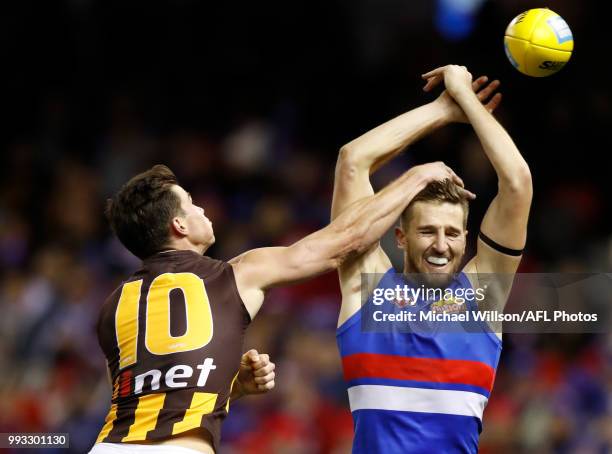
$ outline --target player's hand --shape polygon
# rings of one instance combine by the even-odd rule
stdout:
[[[257,350],[252,349],[242,355],[240,369],[237,380],[237,384],[239,388],[240,395],[255,394],[260,394],[265,393],[271,390],[275,387],[275,364],[269,360],[269,354],[259,354]]]
[[[481,76],[472,82],[472,88],[478,99],[490,113],[494,112],[501,102],[502,98],[502,94],[498,92],[491,96],[500,86],[499,80],[494,80],[488,83],[488,76]],[[446,89],[444,90],[435,101],[443,110],[448,121],[451,122],[470,123],[469,122],[462,109],[456,102]],[[425,85],[424,90],[428,87]]]
[[[468,200],[472,200],[476,198],[475,194],[464,188],[464,182],[452,169],[440,161],[438,161],[413,167],[410,171],[424,178],[427,183],[435,181],[440,181],[449,180],[459,186],[461,195]]]
[[[425,91],[429,91],[443,81],[446,89],[453,98],[456,98],[459,94],[467,92],[472,94],[472,76],[465,66],[451,65],[445,65],[447,66],[440,67],[422,75],[422,78],[426,80],[427,82],[424,88]]]

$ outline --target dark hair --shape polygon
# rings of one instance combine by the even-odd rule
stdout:
[[[401,215],[401,220],[404,226],[408,225],[410,218],[410,212],[413,205],[417,202],[444,202],[461,205],[464,212],[464,229],[467,225],[467,220],[469,209],[468,201],[460,191],[460,187],[448,179],[441,181],[435,181],[431,182],[422,190],[416,195]]]
[[[106,214],[112,229],[124,246],[135,255],[143,259],[161,250],[167,244],[169,237],[169,225],[173,217],[181,213],[180,200],[176,193],[171,190],[172,186],[178,184],[176,177],[170,169],[163,165],[155,165],[150,169],[137,175],[128,181],[112,198],[107,201]]]

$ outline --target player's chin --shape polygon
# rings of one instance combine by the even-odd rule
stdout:
[[[438,287],[447,285],[451,281],[456,270],[453,261],[448,262],[446,265],[442,266],[434,265],[429,263],[425,261],[423,265],[424,270],[424,274],[423,278],[429,285]]]
[[[453,278],[453,274],[451,273],[431,272],[433,273],[427,273],[426,281],[428,286],[435,288],[443,288],[448,286]]]

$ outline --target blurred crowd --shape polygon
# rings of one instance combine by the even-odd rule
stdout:
[[[139,7],[92,1],[63,1],[35,8],[26,2],[15,7],[15,22],[7,26],[25,40],[10,48],[11,82],[4,90],[9,115],[0,164],[0,432],[70,432],[72,453],[85,453],[96,438],[109,407],[110,389],[94,328],[100,304],[139,264],[111,235],[103,215],[104,201],[133,175],[157,163],[167,164],[212,220],[217,240],[208,255],[225,260],[256,246],[287,245],[328,222],[336,154],[342,144],[391,117],[430,99],[420,93],[419,73],[459,57],[475,72],[501,77],[505,99],[497,115],[515,139],[533,170],[535,194],[523,272],[608,272],[612,266],[612,242],[606,169],[583,156],[586,138],[604,151],[611,148],[604,126],[612,119],[609,91],[579,66],[594,54],[593,15],[567,1],[555,4],[571,25],[582,52],[553,81],[527,80],[512,72],[499,43],[482,38],[498,34],[510,17],[532,5],[502,1],[484,2],[474,34],[462,42],[445,43],[428,20],[434,2],[409,2],[410,8],[390,0],[381,8],[366,0],[349,7],[333,1],[326,8],[314,5],[249,7],[235,22],[229,6],[211,12],[199,3],[186,0]],[[223,430],[223,453],[349,453],[353,429],[334,336],[340,299],[336,275],[331,272],[306,284],[270,291],[263,310],[250,327],[245,347],[269,353],[277,366],[277,388],[267,396],[245,398],[233,404]],[[611,334],[517,335],[506,335],[494,390],[485,414],[481,453],[603,453],[612,450],[612,338]],[[374,176],[378,189],[415,163],[444,158],[479,196],[471,208],[469,230],[473,233],[496,189],[495,176],[469,126],[451,126],[422,141]],[[399,270],[402,258],[388,235],[382,241]],[[409,45],[423,34],[432,38],[415,49]],[[25,20],[32,28],[29,34],[16,28]]]

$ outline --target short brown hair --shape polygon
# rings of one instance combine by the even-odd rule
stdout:
[[[403,212],[400,218],[403,226],[407,226],[410,220],[411,209],[416,202],[436,202],[440,203],[444,202],[461,205],[464,212],[464,228],[466,228],[469,209],[468,201],[460,191],[460,187],[448,179],[441,181],[435,181],[431,182],[422,190],[416,195]]]
[[[137,175],[128,181],[112,198],[107,201],[106,214],[112,229],[124,246],[135,255],[143,259],[163,249],[169,238],[169,225],[173,217],[181,213],[180,199],[170,188],[178,184],[176,176],[169,168],[163,165],[155,165],[150,169]]]

